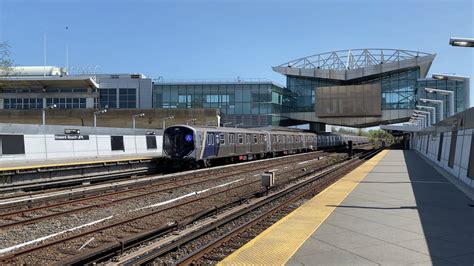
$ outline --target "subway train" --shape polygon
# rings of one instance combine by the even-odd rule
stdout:
[[[190,167],[206,167],[217,161],[222,161],[229,163],[240,161],[265,158],[311,151],[338,147],[346,145],[349,140],[352,140],[354,145],[358,145],[368,143],[368,139],[365,137],[345,135],[338,135],[329,133],[321,134],[316,134],[307,132],[263,129],[252,129],[217,127],[199,127],[184,125],[169,126],[164,132],[163,139],[163,154],[166,158],[186,164]]]

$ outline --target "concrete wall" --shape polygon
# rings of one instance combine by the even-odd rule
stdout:
[[[25,162],[39,160],[37,161],[60,160],[71,160],[83,158],[94,158],[103,156],[124,155],[136,155],[134,154],[146,155],[161,156],[162,152],[162,136],[155,136],[157,144],[157,149],[147,149],[146,142],[146,136],[142,135],[124,135],[124,151],[111,151],[111,144],[110,135],[89,135],[89,140],[55,140],[55,136],[50,133],[45,135],[24,135],[25,150],[25,154],[13,155],[0,155],[0,162]]]
[[[458,178],[471,187],[474,188],[474,180],[467,176],[467,172],[468,170],[473,129],[469,129],[465,130],[459,130],[458,133],[456,144],[455,154],[453,168],[449,167],[448,162],[452,136],[452,132],[444,133],[442,147],[441,159],[438,162],[438,150],[441,136],[439,133],[437,136],[427,135],[415,137],[413,143],[413,148],[419,152],[420,154],[436,164],[457,178]]]
[[[108,156],[133,155],[150,155],[158,157],[162,155],[162,130],[146,129],[138,128],[134,130],[129,128],[84,127],[76,126],[48,126],[17,124],[0,124],[0,135],[23,135],[24,141],[24,154],[3,154],[0,149],[0,162],[18,162],[58,160],[64,160],[71,161],[75,159],[86,158],[94,158]],[[56,139],[55,136],[65,136],[65,129],[72,129],[79,130],[81,136],[88,136],[88,139],[78,140],[72,140]],[[116,151],[112,151],[111,144],[111,136],[123,136],[124,146],[124,150]],[[157,149],[148,149],[146,140],[147,136],[156,138]],[[146,135],[152,133],[156,135]]]
[[[186,124],[186,121],[196,117],[197,120],[196,125],[216,125],[216,109],[132,109],[111,109],[106,113],[97,116],[97,126],[104,127],[109,127],[132,128],[132,115],[140,113],[145,113],[145,117],[136,119],[136,128],[162,128],[162,118],[172,116],[176,119],[166,120],[166,126],[177,124]],[[93,109],[54,109],[52,110],[46,110],[46,125],[93,126]],[[42,119],[41,110],[35,110],[2,110],[0,113],[0,123],[42,124]]]

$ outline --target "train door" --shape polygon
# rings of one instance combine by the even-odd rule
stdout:
[[[228,134],[229,142],[228,140],[229,150],[230,154],[232,155],[236,153],[236,146],[235,137],[235,133],[230,133]]]
[[[251,153],[251,139],[250,134],[245,134],[246,138],[245,136],[246,149],[246,153]]]
[[[205,144],[204,151],[204,158],[213,157],[215,157],[216,153],[215,137],[214,133],[207,133],[206,146]]]

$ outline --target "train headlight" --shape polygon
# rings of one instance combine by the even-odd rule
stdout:
[[[187,134],[186,136],[185,134],[185,141],[188,142],[192,142],[193,140],[193,136],[191,134]]]

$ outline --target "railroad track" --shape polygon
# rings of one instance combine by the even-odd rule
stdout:
[[[238,201],[241,202],[245,194],[252,190],[252,196],[256,193],[261,193],[260,181],[254,178],[246,182],[242,182],[246,179],[231,182],[225,186],[220,187],[210,194],[207,190],[199,194],[206,194],[206,197],[196,197],[188,196],[189,199],[165,208],[155,208],[151,211],[136,210],[129,218],[107,223],[103,221],[96,222],[97,224],[106,223],[104,226],[99,226],[93,225],[94,228],[86,231],[82,230],[82,233],[66,237],[61,237],[47,243],[14,252],[1,258],[4,262],[15,260],[21,256],[27,257],[23,262],[36,262],[29,254],[48,249],[45,253],[51,258],[58,258],[67,257],[77,253],[77,248],[91,239],[94,239],[93,244],[99,247],[108,245],[110,238],[120,239],[124,239],[125,236],[118,236],[112,232],[103,233],[107,230],[115,230],[115,232],[127,232],[133,236],[140,232],[145,228],[162,228],[164,223],[163,218],[159,219],[155,216],[159,214],[162,217],[167,215],[166,212],[178,212],[182,214],[171,216],[179,218],[180,222],[165,227],[169,229],[175,226],[182,226],[185,221],[192,220],[201,213],[207,213],[209,208],[201,208],[197,214],[193,212],[197,209],[189,204],[201,203],[196,205],[202,206],[206,206],[206,199],[209,199],[207,206],[214,206],[210,209],[223,208]],[[298,156],[289,162],[299,161],[305,156]],[[185,211],[176,211],[178,207],[187,206]],[[302,166],[294,167],[293,171],[299,169],[304,166],[308,167],[303,164]],[[274,164],[282,164],[281,159],[286,157],[280,158]],[[109,236],[101,239],[100,236],[105,234]],[[183,217],[183,213],[194,213]],[[133,222],[140,221],[141,225]],[[272,164],[264,166],[269,168]],[[282,170],[282,174],[286,173]],[[91,237],[88,239],[84,238]]]
[[[221,173],[211,178],[200,176],[189,177],[184,180],[170,180],[143,187],[92,196],[79,199],[50,204],[26,209],[9,212],[0,214],[0,229],[5,229],[10,227],[23,225],[70,214],[102,207],[107,206],[148,196],[188,187],[194,185],[201,185],[207,182],[217,181],[230,177],[248,173],[248,171],[243,170],[239,170],[231,173]],[[252,172],[270,168],[282,163],[274,163],[272,164],[252,168]],[[284,168],[280,173],[280,176],[292,171],[295,168],[286,170]],[[316,166],[321,166],[325,164],[325,161],[320,161]],[[124,197],[114,199],[113,196],[124,195]],[[58,210],[57,207],[66,207],[66,210]],[[304,168],[305,164],[300,164],[298,168]],[[311,160],[319,160],[319,158]],[[98,202],[91,202],[93,200]],[[70,208],[72,206],[75,208]]]
[[[284,157],[280,157],[266,160],[254,161],[242,164],[238,164],[216,168],[203,169],[196,171],[189,171],[161,176],[160,175],[151,177],[147,176],[119,182],[111,182],[107,184],[93,185],[85,185],[80,188],[69,188],[44,192],[40,192],[30,193],[26,195],[21,194],[17,196],[14,195],[0,198],[0,213],[5,212],[12,207],[17,209],[22,206],[32,207],[31,206],[33,202],[42,202],[54,199],[55,200],[63,198],[72,199],[76,191],[79,197],[89,196],[89,194],[110,193],[110,190],[116,190],[123,188],[128,191],[132,191],[133,187],[141,187],[157,181],[166,180],[171,180],[174,182],[179,178],[193,178],[225,173],[229,173],[229,167],[234,166],[235,169],[246,168],[250,165],[254,165],[258,164],[263,165],[267,163],[274,165],[278,165],[281,160],[298,160],[305,159],[305,157],[318,156],[326,156],[330,153],[323,151],[317,151],[315,152],[299,154]],[[8,206],[4,201],[9,201],[13,202],[12,206]],[[44,195],[52,195],[49,197]]]
[[[345,174],[361,164],[362,160],[373,156],[380,150],[376,150],[355,159],[349,161],[342,167],[316,175],[312,178],[290,187],[258,201],[250,206],[236,208],[234,212],[223,213],[217,218],[192,228],[184,229],[179,236],[172,236],[131,253],[118,258],[113,262],[123,265],[143,265],[154,261],[158,264],[194,265],[209,264],[214,264],[224,258],[288,213],[297,208],[294,203],[306,197],[312,197],[336,181]],[[83,258],[75,260],[69,260],[65,262],[74,264],[92,261]],[[280,201],[277,205],[274,201]],[[217,231],[221,232],[212,234]]]

